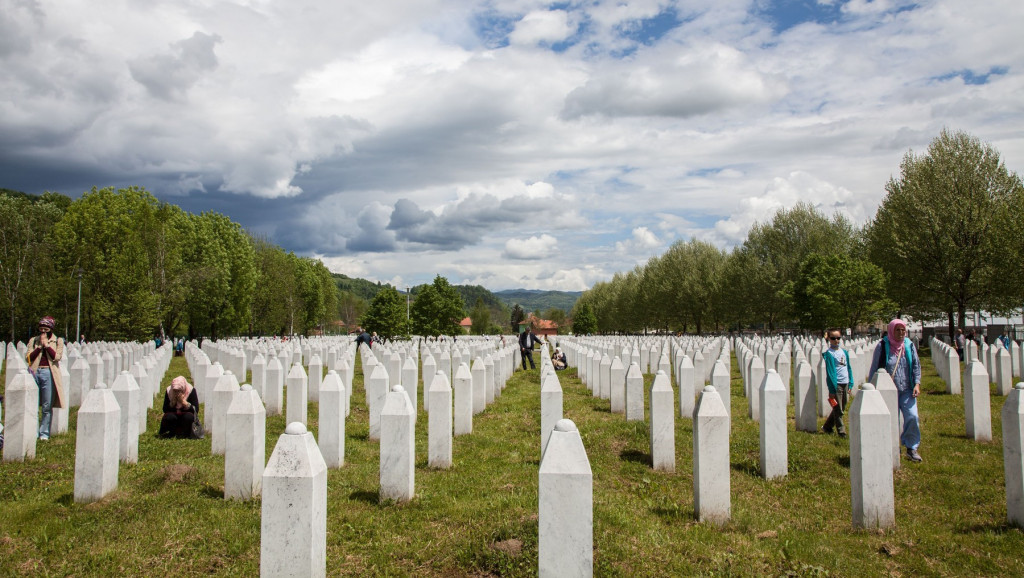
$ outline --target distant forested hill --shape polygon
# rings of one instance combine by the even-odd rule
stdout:
[[[527,312],[531,311],[541,313],[551,308],[557,308],[569,313],[583,292],[550,291],[536,290],[516,289],[495,292],[495,294],[510,307],[517,303]]]
[[[482,298],[484,304],[489,308],[505,309],[505,303],[497,296],[492,292],[481,286],[477,285],[472,286],[466,285],[454,285],[455,289],[459,292],[464,302],[467,311],[475,305],[478,298]]]
[[[365,300],[370,301],[383,288],[388,285],[378,282],[374,282],[360,278],[352,278],[342,274],[336,273],[332,273],[335,283],[340,290],[349,292]]]

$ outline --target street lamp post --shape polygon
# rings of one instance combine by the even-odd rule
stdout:
[[[81,268],[77,268],[76,270],[78,281],[78,300],[77,304],[76,325],[76,332],[74,340],[77,342],[81,338],[80,327],[80,320],[81,298],[81,292],[82,270]]]

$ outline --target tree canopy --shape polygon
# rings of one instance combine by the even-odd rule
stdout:
[[[394,288],[390,286],[384,286],[371,301],[368,308],[361,318],[361,324],[367,332],[376,332],[381,338],[390,339],[408,334],[407,326],[405,298]]]
[[[902,160],[899,177],[890,179],[886,186],[886,195],[867,231],[871,259],[889,275],[891,295],[904,311],[925,318],[946,314],[951,334],[955,323],[963,328],[965,312],[969,309],[1003,312],[1019,308],[1024,301],[1020,285],[1021,223],[1024,219],[1024,187],[1019,176],[1008,171],[996,150],[964,132],[943,130],[922,156],[909,151]]]
[[[420,286],[413,292],[416,296],[411,308],[411,316],[412,330],[415,334],[427,336],[454,335],[462,333],[461,322],[464,317],[463,301],[457,290],[451,285],[445,277],[437,275],[432,284]]]
[[[142,187],[92,189],[76,201],[55,192],[37,196],[5,191],[0,193],[0,299],[11,340],[30,336],[40,315],[54,315],[62,334],[73,336],[78,307],[78,286],[81,278],[81,331],[90,339],[146,339],[159,334],[219,337],[246,333],[279,334],[325,330],[338,313],[338,293],[331,274],[320,261],[296,256],[251,235],[224,215],[211,212],[195,215],[157,199]]]

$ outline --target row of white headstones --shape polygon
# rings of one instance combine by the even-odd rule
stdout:
[[[57,364],[66,392],[65,407],[54,407],[50,433],[55,436],[68,432],[69,412],[78,406],[76,440],[74,498],[76,502],[96,501],[117,488],[119,462],[138,463],[138,436],[146,431],[146,413],[169,365],[173,350],[168,344],[156,349],[153,343],[92,344],[79,350],[78,344],[69,344],[66,349],[70,363]],[[24,352],[15,346],[8,348],[6,359],[6,394],[7,410],[3,461],[22,461],[35,458],[39,433],[39,389],[24,360]],[[92,362],[96,362],[95,379],[90,378]]]
[[[815,432],[818,418],[827,415],[827,393],[822,345],[817,339],[679,339],[585,338],[560,341],[572,366],[577,366],[582,379],[596,396],[610,400],[611,412],[624,414],[627,420],[644,420],[643,371],[657,372],[647,394],[650,401],[650,442],[652,467],[666,471],[675,470],[674,411],[673,378],[679,391],[678,416],[693,419],[694,508],[698,519],[721,524],[730,517],[729,442],[731,407],[729,392],[729,348],[734,347],[740,366],[749,417],[760,424],[760,473],[767,479],[787,475],[787,403],[791,403],[789,367],[794,364],[795,430]],[[853,389],[854,401],[848,409],[851,464],[852,523],[855,528],[884,528],[895,524],[893,470],[900,467],[898,392],[886,370],[880,369],[865,383],[874,342],[859,338],[850,342],[851,371],[859,386]],[[997,383],[996,394],[1008,396],[1003,407],[1004,463],[1008,520],[1024,526],[1024,382],[1007,391]],[[967,348],[965,375],[965,424],[968,437],[980,441],[991,441],[989,372],[975,356],[986,355],[1008,376],[1010,349],[993,346],[989,349]],[[949,360],[948,364],[935,363],[941,377],[958,385],[951,393],[959,393],[960,364],[955,350],[940,341],[932,341],[932,359]],[[542,383],[542,422],[550,423],[561,410],[561,391]],[[592,568],[592,563],[581,550],[577,568]],[[591,533],[592,528],[579,528],[580,535]],[[694,404],[695,389],[700,394]]]
[[[279,350],[254,348],[253,382],[261,381],[261,390],[243,384],[193,344],[185,348],[190,367],[206,367],[206,376],[195,383],[202,393],[215,379],[205,414],[213,452],[225,455],[225,498],[247,499],[263,493],[261,573],[279,576],[304,567],[316,574],[326,555],[326,469],[344,464],[344,416],[349,414],[354,347],[344,342],[330,358],[338,365],[314,388],[298,360],[280,384]],[[657,372],[649,392],[652,466],[660,470],[675,471],[673,376],[679,390],[679,415],[694,418],[694,507],[699,519],[723,524],[729,517],[729,436],[731,411],[728,397],[730,347],[735,347],[743,372],[749,412],[761,427],[761,473],[767,478],[787,475],[786,406],[790,397],[777,368],[794,348],[797,407],[801,407],[801,393],[821,390],[805,356],[813,359],[817,343],[795,340],[772,352],[776,344],[753,341],[670,339],[650,344],[646,370]],[[562,419],[562,390],[547,354],[541,356],[541,463],[539,485],[539,568],[544,575],[592,571],[592,475],[579,432],[571,421]],[[882,394],[896,388],[882,370],[862,387],[850,409],[851,482],[854,527],[884,527],[894,524],[892,469],[900,466],[894,416]],[[144,412],[137,400],[138,383],[132,373],[122,371],[109,391],[101,382],[91,385],[80,412],[76,453],[76,501],[97,500],[116,487],[118,458],[130,464],[137,460],[138,419],[123,419]],[[478,354],[472,368],[461,362],[454,374],[455,393],[444,370],[433,371],[437,360],[470,357],[467,351],[423,347],[424,376],[434,373],[423,402],[429,413],[429,466],[443,468],[452,466],[452,435],[472,432],[472,415],[496,398],[519,361],[518,347],[475,343],[473,353],[485,353],[499,369],[497,382],[493,382]],[[381,443],[380,499],[402,501],[414,496],[414,460],[415,389],[390,384],[385,365],[415,368],[416,344],[399,344],[394,348],[361,349],[369,407]],[[612,411],[633,419],[644,419],[644,392],[638,345],[614,339],[562,339],[560,343],[594,395],[611,400]],[[1024,523],[1024,465],[1020,464],[1022,396],[1020,383],[1003,406],[1008,514],[1012,523]],[[264,467],[265,409],[262,399],[288,385],[288,427]],[[34,383],[25,371],[18,371],[8,394],[9,416],[13,391],[16,408],[30,404]],[[319,444],[306,429],[306,400],[314,390],[320,404]],[[982,363],[970,361],[964,387],[969,391],[989,391]],[[231,344],[209,344],[205,349],[227,359],[240,357]],[[284,516],[285,506],[294,510],[299,487],[308,517]],[[165,346],[146,357],[159,362],[161,379],[171,354]],[[80,478],[77,458],[87,448],[94,470],[83,467]],[[323,376],[318,353],[309,360],[310,376]],[[631,361],[627,371],[618,355],[609,360],[607,354],[618,350]],[[764,359],[773,353],[776,368],[763,371]],[[701,387],[694,404],[694,384],[707,379],[712,384]],[[404,382],[417,384],[416,376],[401,371]],[[759,382],[756,396],[749,396],[749,384]],[[308,536],[308,540],[282,540],[284,536]],[[146,385],[150,403],[156,389]],[[894,447],[891,460],[886,459],[886,447]],[[285,551],[288,544],[301,546],[295,552]],[[17,401],[24,390],[29,404]],[[91,382],[79,372],[79,383]],[[383,392],[380,403],[369,401]],[[677,364],[667,362],[674,351]],[[23,444],[15,433],[15,448]]]

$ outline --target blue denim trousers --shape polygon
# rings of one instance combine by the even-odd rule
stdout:
[[[39,402],[42,412],[38,433],[40,437],[44,436],[49,438],[52,416],[52,406],[53,384],[52,375],[49,367],[41,367],[35,371],[35,378],[39,391]]]
[[[898,398],[898,406],[903,419],[903,426],[901,438],[902,443],[905,447],[916,450],[920,446],[921,436],[919,425],[918,412],[916,399],[913,395],[913,389],[912,387],[904,391],[899,391]]]

